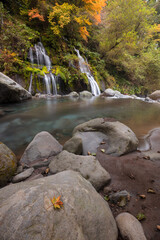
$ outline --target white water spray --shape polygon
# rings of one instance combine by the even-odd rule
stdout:
[[[80,55],[79,50],[75,49],[76,52],[79,60],[79,65],[81,72],[86,74],[91,87],[91,91],[93,95],[97,96],[100,95],[100,91],[99,87],[97,83],[92,75],[87,62],[85,62],[84,58]]]
[[[29,53],[29,58],[32,65],[35,64],[39,65],[38,66],[38,68],[43,68],[43,66],[46,66],[49,73],[47,74],[44,73],[44,81],[46,88],[46,93],[49,94],[57,95],[57,89],[56,85],[55,76],[52,74],[51,69],[51,61],[45,50],[45,49],[42,43],[40,42],[37,44],[35,44],[34,48],[30,48]],[[31,78],[30,82],[29,91],[30,93],[32,90],[32,84],[33,78],[32,80],[32,75],[31,73]]]

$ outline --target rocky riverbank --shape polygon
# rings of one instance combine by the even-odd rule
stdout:
[[[1,237],[8,239],[27,239],[27,235],[32,239],[50,239],[53,235],[55,239],[63,238],[74,240],[91,239],[95,240],[108,239],[126,239],[126,236],[130,240],[144,239],[151,240],[159,240],[160,234],[158,228],[159,224],[159,211],[160,183],[159,179],[160,163],[158,158],[151,158],[150,151],[159,153],[157,141],[160,141],[159,129],[153,131],[138,143],[138,140],[132,130],[123,124],[112,119],[95,119],[78,126],[73,130],[73,137],[63,147],[47,132],[42,132],[36,135],[25,151],[19,163],[17,161],[17,168],[13,168],[10,163],[4,167],[3,160],[6,156],[10,157],[6,151],[6,146],[1,143],[0,155],[1,165],[0,175],[4,177],[1,180],[0,201],[3,223],[0,227]],[[63,203],[63,208],[58,210],[54,208],[51,200],[55,195],[56,199],[60,195]],[[150,142],[148,150],[142,147]],[[120,232],[117,236],[117,225]],[[8,181],[12,181],[8,186]],[[10,175],[6,174],[7,170]],[[11,153],[11,157],[15,154]]]

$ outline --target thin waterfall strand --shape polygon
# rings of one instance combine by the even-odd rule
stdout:
[[[100,90],[98,85],[93,76],[94,75],[92,75],[87,62],[85,62],[84,58],[80,55],[79,50],[75,49],[76,52],[79,60],[79,67],[81,72],[86,74],[91,87],[91,91],[94,96],[96,96],[100,95]]]

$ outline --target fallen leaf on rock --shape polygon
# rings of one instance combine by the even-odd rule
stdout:
[[[145,199],[146,197],[146,196],[142,194],[143,195],[139,195],[139,196],[141,199]]]
[[[56,210],[56,208],[59,209],[62,207],[63,207],[63,202],[60,200],[61,196],[59,196],[56,198],[55,196],[51,199],[50,200],[53,205],[48,206],[47,205],[48,205],[48,198],[45,198],[45,205],[46,207],[47,206],[46,210],[47,210],[51,207],[53,206]]]
[[[138,213],[137,218],[139,221],[146,219],[145,215],[142,213]]]
[[[55,195],[51,200],[52,203],[55,209],[58,208],[59,210],[62,206],[63,208],[63,202],[60,200],[61,196],[60,196],[56,198],[55,199]]]
[[[147,189],[149,190],[146,192],[151,193],[155,194],[156,192],[154,190],[150,188],[151,189]]]
[[[105,153],[105,149],[101,149],[100,148],[101,152]]]
[[[157,225],[157,229],[160,230],[160,225]]]

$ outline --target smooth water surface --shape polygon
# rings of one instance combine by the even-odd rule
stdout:
[[[160,126],[160,104],[156,103],[149,103],[138,100],[126,99],[99,98],[94,97],[90,100],[59,98],[61,99],[34,99],[22,103],[9,105],[1,105],[1,109],[5,110],[6,115],[0,118],[0,141],[4,143],[9,147],[17,154],[23,151],[28,143],[29,143],[38,132],[43,131],[48,131],[63,144],[72,134],[72,131],[75,126],[91,119],[99,117],[105,117],[114,118],[129,126],[136,134],[139,138],[153,128]]]

